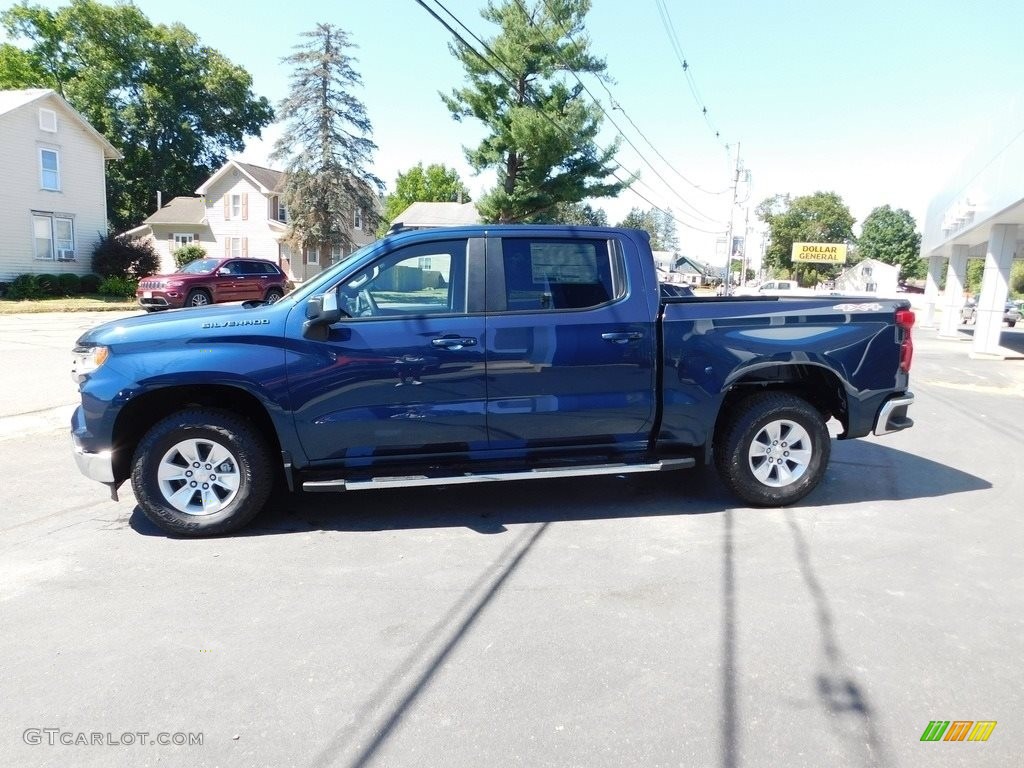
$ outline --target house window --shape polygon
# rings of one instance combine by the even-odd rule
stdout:
[[[49,260],[57,259],[67,261],[75,259],[73,221],[70,217],[47,214],[33,214],[34,253],[36,259]]]
[[[194,234],[190,233],[173,233],[173,250],[176,251],[180,248],[185,246],[190,245],[194,242]]]
[[[226,240],[226,256],[234,258],[242,257],[244,255],[243,242],[243,238],[239,237],[228,237]]]
[[[344,255],[344,249],[342,245],[338,244],[333,244],[331,252],[331,259],[332,263],[336,263],[341,260]]]
[[[275,198],[276,203],[277,215],[277,220],[281,222],[287,222],[287,213],[286,208],[283,201],[278,198]]]
[[[39,111],[39,126],[40,130],[52,133],[57,133],[57,120],[55,111],[49,109],[41,108]]]
[[[232,194],[230,197],[230,218],[235,219],[241,218],[242,212],[242,196],[239,194]]]
[[[872,276],[872,266],[864,266],[862,269],[862,276],[867,277]]]
[[[57,150],[40,148],[40,182],[43,190],[60,191],[59,154]]]
[[[357,207],[354,212],[354,216],[353,225],[355,230],[361,230],[363,226],[363,215],[361,207]]]
[[[878,288],[877,287],[877,283],[873,282],[868,282],[865,286],[865,292],[877,292]]]
[[[319,250],[315,247],[307,247],[305,249],[305,264],[319,264]]]

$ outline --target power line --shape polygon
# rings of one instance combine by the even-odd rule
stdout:
[[[678,193],[624,132],[604,107],[600,100],[594,95],[576,72],[568,66],[568,62],[560,56],[566,65],[566,69],[577,81],[591,99],[614,127],[618,133],[634,151],[643,163],[647,165],[658,179],[687,207],[693,211],[698,217],[712,224],[721,223],[701,211]],[[558,54],[556,47],[556,41],[551,41],[543,31],[532,18],[522,0],[514,0],[534,28],[538,30],[552,46],[552,52]],[[559,24],[560,29],[574,45],[578,45],[567,30]],[[554,15],[546,0],[542,1],[554,20]],[[656,153],[664,160],[663,156],[655,149]]]
[[[682,49],[665,0],[655,0],[661,19],[664,28],[684,74],[684,78],[695,101],[707,125],[714,135],[715,139],[721,141],[720,132],[712,121],[707,107],[699,92],[688,61]]]
[[[440,16],[422,0],[414,0],[448,31],[466,50],[478,58],[486,67],[497,75],[512,91],[516,87],[506,74],[500,71],[494,64],[478,51],[453,27]],[[682,226],[707,234],[721,234],[722,230],[710,230],[697,227],[676,217],[672,212],[659,206],[635,190],[630,190],[638,197]],[[468,29],[465,24],[438,0],[434,0],[435,4],[453,19],[497,59],[501,60],[488,45]],[[540,115],[568,139],[573,138],[552,118],[538,106],[527,91],[524,96]],[[627,188],[635,181],[635,177],[629,181],[624,180],[613,170],[609,174]],[[603,154],[606,151],[595,142],[589,142]],[[612,157],[612,162],[623,171],[627,170]]]
[[[658,149],[634,121],[623,106],[615,97],[608,85],[603,78],[597,77],[597,79],[607,94],[613,110],[619,110],[633,128],[668,168],[687,184],[696,190],[709,195],[721,195],[731,191],[727,188],[713,192],[692,181],[676,168],[671,163]],[[556,21],[561,30],[571,42],[576,43],[569,30]],[[555,21],[555,16],[549,4],[549,0],[542,1]],[[517,0],[518,4],[522,7],[522,0]]]

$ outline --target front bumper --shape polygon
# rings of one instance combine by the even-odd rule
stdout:
[[[113,462],[112,451],[88,452],[74,441],[73,446],[73,453],[75,461],[81,473],[92,480],[111,485],[114,481]]]
[[[873,433],[878,436],[884,435],[903,430],[912,426],[914,422],[907,415],[908,408],[914,401],[914,395],[908,392],[887,400],[880,409],[876,418]]]

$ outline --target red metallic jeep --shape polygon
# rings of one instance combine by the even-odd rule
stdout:
[[[175,273],[148,276],[140,280],[136,295],[140,306],[147,311],[151,311],[189,306],[202,306],[214,303],[251,300],[263,300],[272,303],[281,298],[292,286],[287,277],[276,264],[265,259],[247,258],[205,258],[190,262]]]

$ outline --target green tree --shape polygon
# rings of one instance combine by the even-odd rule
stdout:
[[[889,205],[874,208],[863,222],[861,235],[858,239],[858,254],[863,258],[875,259],[888,264],[899,266],[901,278],[923,278],[927,271],[927,264],[920,258],[921,236],[916,230],[916,221],[906,209],[893,210]]]
[[[558,204],[617,195],[627,183],[604,181],[614,172],[618,142],[603,151],[594,143],[601,124],[601,111],[584,96],[582,86],[571,77],[572,73],[604,76],[605,62],[589,53],[590,44],[584,30],[584,18],[591,5],[590,0],[541,0],[527,7],[528,0],[491,0],[481,13],[484,19],[499,26],[502,32],[486,42],[491,52],[486,61],[460,43],[449,48],[465,69],[469,85],[441,97],[457,121],[472,117],[482,122],[489,133],[475,149],[466,149],[466,159],[475,170],[496,169],[498,185],[483,196],[478,205],[483,220],[503,223],[539,221]]]
[[[792,246],[794,242],[840,243],[851,244],[854,240],[852,227],[855,220],[840,196],[834,192],[819,192],[812,195],[791,198],[787,195],[777,195],[763,201],[757,208],[757,215],[768,227],[770,239],[765,252],[764,264],[776,273],[793,271]],[[841,270],[840,266],[814,265],[813,271],[823,279],[833,277]]]
[[[594,208],[589,204],[585,204],[581,202],[573,203],[558,203],[549,213],[549,217],[538,218],[539,223],[561,224],[575,226],[608,226],[607,213],[602,208]]]
[[[651,250],[678,252],[678,242],[675,227],[675,222],[670,213],[654,208],[644,210],[635,207],[615,226],[646,231],[650,236]]]
[[[0,90],[16,90],[33,87],[38,81],[36,68],[30,55],[26,52],[9,43],[0,44]]]
[[[363,228],[376,231],[380,216],[379,194],[384,183],[367,169],[377,146],[371,139],[372,125],[363,104],[352,92],[363,84],[354,66],[358,61],[347,52],[356,47],[342,28],[322,23],[301,35],[308,40],[283,61],[292,66],[291,93],[279,106],[280,116],[285,123],[284,133],[275,145],[271,159],[287,163],[284,197],[289,219],[289,241],[294,247],[340,245],[351,251],[357,244],[354,238],[355,211],[361,211]]]
[[[72,0],[70,5],[54,10],[21,2],[0,14],[0,22],[12,39],[29,44],[17,54],[7,45],[0,50],[0,81],[6,87],[46,87],[55,89],[124,155],[123,160],[107,165],[108,211],[114,230],[135,225],[153,210],[157,190],[169,197],[191,193],[234,151],[243,150],[246,136],[256,136],[274,117],[268,101],[253,95],[251,75],[202,42],[182,24],[154,25],[132,4],[106,5],[95,0]]]
[[[395,191],[385,197],[383,214],[377,235],[382,235],[398,215],[415,202],[467,202],[471,200],[468,188],[464,184],[455,169],[450,169],[442,164],[431,164],[425,168],[421,162],[404,173],[399,173],[396,179]]]
[[[978,296],[980,293],[984,272],[985,262],[985,258],[972,258],[968,260],[966,271],[964,286],[966,291],[973,296]]]

